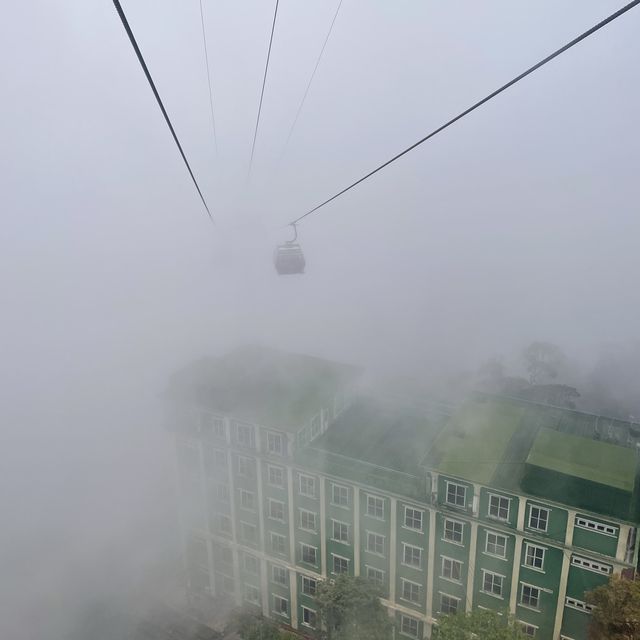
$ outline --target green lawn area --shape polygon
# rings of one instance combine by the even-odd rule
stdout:
[[[484,404],[473,402],[461,408],[438,438],[429,457],[439,472],[464,478],[474,482],[489,484],[497,467],[502,461],[510,439],[518,430],[523,411],[520,407],[507,404],[490,403]]]
[[[634,450],[612,444],[562,433],[542,427],[535,441],[526,460],[528,464],[617,488],[629,492],[633,492],[636,462],[636,454]]]

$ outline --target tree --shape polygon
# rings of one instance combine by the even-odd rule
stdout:
[[[235,612],[230,618],[226,626],[225,635],[235,632],[244,640],[282,640],[283,636],[277,624],[273,621],[260,615],[250,611],[241,610]]]
[[[317,637],[328,640],[390,640],[392,634],[389,616],[379,600],[380,592],[372,582],[363,577],[340,574],[333,583],[326,581],[318,584],[315,600],[317,607]]]
[[[438,621],[435,633],[436,640],[472,640],[476,639],[489,640],[525,640],[526,636],[520,625],[512,618],[501,616],[496,612],[477,609],[470,613],[462,613],[445,616]]]
[[[640,640],[640,582],[613,576],[609,582],[586,594],[586,601],[594,606],[589,627],[589,637],[593,640]]]
[[[556,345],[546,342],[534,341],[523,351],[523,358],[529,378],[531,384],[535,384],[545,379],[555,379],[565,363],[565,356],[561,349]]]

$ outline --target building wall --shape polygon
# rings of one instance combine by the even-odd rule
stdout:
[[[204,598],[225,597],[236,605],[245,604],[303,631],[311,631],[314,604],[309,589],[314,580],[333,577],[342,570],[380,580],[384,604],[396,622],[399,635],[427,638],[437,617],[448,610],[467,611],[480,607],[514,614],[537,638],[558,640],[560,634],[575,640],[584,636],[590,613],[583,605],[584,592],[603,582],[626,566],[629,527],[556,505],[435,474],[431,479],[433,498],[429,503],[417,502],[402,496],[297,468],[291,455],[295,441],[287,434],[282,434],[287,444],[281,452],[269,451],[266,431],[255,426],[254,439],[238,438],[237,423],[222,416],[225,430],[214,435],[207,431],[198,438],[178,438],[178,459],[182,492],[181,513],[190,591]]]

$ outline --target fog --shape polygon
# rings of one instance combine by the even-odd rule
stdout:
[[[177,542],[172,442],[164,429],[161,397],[171,372],[192,360],[250,342],[352,362],[389,376],[415,376],[442,382],[497,355],[521,376],[520,352],[532,339],[558,343],[572,362],[571,383],[587,378],[604,350],[637,344],[640,315],[636,276],[640,270],[637,166],[640,158],[637,130],[640,8],[631,12],[451,128],[309,218],[298,228],[308,267],[304,277],[278,278],[271,263],[274,245],[290,237],[285,225],[618,8],[617,1],[453,3],[345,0],[296,129],[283,156],[284,142],[335,9],[335,2],[281,2],[251,177],[247,171],[273,8],[272,2],[204,2],[214,95],[218,153],[213,145],[198,1],[128,0],[123,6],[217,224],[210,225],[111,3],[33,1],[6,5],[0,27],[2,93],[0,139],[2,338],[0,377],[2,463],[0,551],[0,635],[4,638],[120,638],[121,616],[171,592]],[[111,621],[87,631],[91,616]],[[638,389],[626,378],[628,398]]]

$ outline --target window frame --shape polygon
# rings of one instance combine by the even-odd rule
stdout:
[[[523,559],[522,566],[539,572],[544,573],[544,566],[546,555],[547,548],[525,540],[524,558]],[[535,550],[531,557],[535,560],[539,559],[535,551],[542,551],[542,555],[541,559],[540,566],[536,566],[535,564],[529,564],[528,562],[530,549]]]
[[[242,455],[238,455],[237,460],[237,475],[241,477],[249,478],[253,478],[255,474],[254,458],[247,456]],[[249,469],[243,469],[241,468],[246,465]]]
[[[237,421],[234,421],[235,437],[236,445],[242,448],[255,450],[256,446],[256,433],[255,426],[251,424]],[[244,434],[248,432],[249,438],[249,444],[243,441],[246,439],[240,434]]]
[[[254,555],[247,553],[243,553],[243,565],[244,571],[252,575],[259,575],[260,571],[259,564],[259,559]],[[250,559],[255,562],[255,570],[247,566],[247,560]]]
[[[279,500],[272,498],[268,498],[267,517],[271,520],[282,523],[286,523],[286,506],[284,501]],[[282,518],[272,515],[272,505],[278,505],[282,507]]]
[[[400,634],[405,636],[411,638],[417,639],[419,635],[419,626],[420,620],[412,616],[402,613],[401,616]],[[405,620],[411,624],[412,628],[415,622],[415,633],[413,633],[413,628],[409,631],[405,631]]]
[[[485,548],[484,552],[488,555],[497,558],[505,560],[507,559],[507,552],[508,538],[506,535],[490,530],[486,530],[485,543]],[[502,538],[504,542],[503,549],[504,547],[504,553],[500,554],[493,552],[489,550],[489,536],[493,536],[496,538]],[[498,546],[496,542],[495,544],[496,548]]]
[[[576,515],[574,521],[574,526],[581,529],[601,534],[606,536],[618,538],[619,527],[602,523],[583,516]],[[593,527],[589,526],[591,524],[595,525]]]
[[[275,554],[285,556],[288,554],[287,546],[287,540],[286,536],[276,532],[270,531],[270,551]],[[275,550],[274,539],[277,539],[283,541],[283,551]]]
[[[317,523],[318,515],[316,512],[303,508],[299,508],[299,529],[307,532],[317,533]],[[303,516],[313,516],[313,527],[304,526],[303,521]]]
[[[365,552],[381,557],[386,557],[386,536],[374,531],[366,530],[365,532],[366,536],[365,541]],[[382,551],[377,551],[375,548],[377,545],[376,543],[381,541],[377,539],[381,539]],[[375,538],[374,544],[374,549],[370,548],[370,536]]]
[[[338,520],[331,518],[331,534],[330,541],[337,542],[342,544],[349,545],[351,538],[351,524]],[[346,527],[346,538],[344,539],[341,537],[336,537],[336,526],[337,524],[342,534],[342,527]]]
[[[267,431],[267,445],[266,449],[268,454],[277,456],[284,457],[286,448],[285,444],[286,440],[284,434],[277,432]],[[279,448],[272,448],[272,440],[279,442]]]
[[[536,504],[529,504],[529,512],[528,523],[527,528],[531,530],[540,532],[547,533],[549,524],[551,509],[546,507],[541,506]],[[536,520],[540,521],[540,512],[546,512],[545,527],[544,529],[532,525],[533,516],[533,512],[534,508],[538,510],[538,515],[536,518]]]
[[[420,583],[415,582],[403,577],[401,577],[400,599],[406,602],[409,602],[417,605],[421,604],[421,594],[423,587]],[[411,591],[412,593],[416,587],[416,599],[405,597],[405,585],[409,585]]]
[[[250,583],[245,582],[243,585],[243,600],[247,602],[256,606],[260,606],[261,603],[260,598],[260,589],[256,586]],[[247,589],[253,590],[257,595],[256,599],[252,599],[247,596]]]
[[[338,507],[345,509],[350,509],[351,503],[350,496],[349,487],[341,484],[332,482],[331,485],[331,494],[330,505]],[[346,493],[346,503],[342,503],[341,501],[336,501],[336,489],[340,490],[344,490]]]
[[[309,544],[304,542],[299,542],[300,548],[300,562],[310,566],[317,567],[318,561],[318,547]],[[307,550],[313,551],[314,561],[306,560],[304,556]]]
[[[404,509],[403,516],[403,524],[402,526],[406,529],[422,533],[424,530],[424,517],[425,513],[423,509],[419,509],[415,507],[408,505],[403,505]],[[415,514],[420,514],[420,523],[419,527],[413,526],[407,523],[408,511],[412,511],[414,515]],[[411,520],[415,520],[415,516]]]
[[[465,509],[467,508],[467,486],[450,480],[446,480],[445,500],[445,504],[456,508]],[[462,504],[458,504],[458,489],[462,489],[463,493]],[[449,498],[450,496],[450,490],[453,486],[454,490],[455,501],[451,502]]]
[[[256,508],[256,497],[255,493],[244,488],[240,487],[238,490],[240,501],[240,509],[251,512],[255,512]],[[249,495],[250,499],[249,501],[252,505],[247,507],[244,503],[244,498]]]
[[[423,561],[423,549],[414,545],[404,542],[402,542],[402,556],[401,565],[405,566],[420,570],[422,569]],[[407,563],[406,560],[407,554],[406,556],[407,549],[411,549],[413,551],[417,550],[419,553],[419,560],[418,564]]]
[[[457,559],[442,555],[441,554],[440,573],[440,578],[450,581],[457,584],[462,584],[462,574],[464,562]],[[452,575],[446,575],[445,568],[445,563],[449,563],[450,565]],[[459,577],[454,577],[453,575],[455,572],[454,567],[458,568]]]
[[[511,504],[512,498],[500,494],[494,493],[489,493],[488,495],[489,499],[487,512],[487,516],[492,519],[502,522],[509,522],[511,513]],[[501,517],[500,512],[502,507],[500,502],[504,500],[507,504],[506,509],[506,517]],[[498,499],[497,514],[491,513],[492,509],[492,499]]]
[[[366,494],[367,501],[366,504],[366,516],[372,518],[383,521],[385,520],[385,503],[386,501],[384,497],[379,496],[372,494]],[[380,502],[381,508],[381,515],[377,515],[378,507],[378,501]],[[371,501],[375,502],[374,503],[373,512],[370,511]]]
[[[317,583],[318,583],[317,579],[301,574],[301,593],[307,596],[311,597],[315,597],[317,590]],[[309,586],[313,582],[313,588],[305,589],[305,580]]]
[[[443,523],[443,535],[442,537],[443,541],[449,542],[449,543],[464,547],[464,531],[465,523],[455,519],[445,517]],[[460,541],[455,540],[453,539],[447,538],[447,525],[450,523],[460,527]]]
[[[256,545],[258,542],[258,528],[256,524],[244,521],[239,521],[239,527],[240,541],[247,544],[252,545]],[[255,535],[253,540],[246,537],[245,532],[246,528],[252,529]]]
[[[317,614],[316,610],[310,608],[305,606],[306,605],[301,605],[302,614],[302,618],[301,625],[311,629],[316,629],[317,625]],[[314,624],[305,621],[305,613],[309,613],[313,615],[314,619]]]
[[[457,614],[459,610],[459,607],[461,599],[455,596],[441,592],[440,593],[440,602],[439,613],[448,614]],[[443,607],[444,601],[444,597],[451,601],[455,602],[455,607],[453,611],[449,610],[445,612]],[[447,608],[450,609],[450,605],[448,605]]]
[[[270,582],[277,585],[288,587],[289,580],[288,579],[288,572],[286,568],[280,565],[272,564],[271,567],[271,571]],[[284,578],[282,582],[276,579],[276,573],[281,571]]]
[[[540,601],[542,592],[541,588],[534,585],[528,583],[522,582],[520,584],[520,596],[518,602],[520,606],[531,609],[535,611],[540,611]],[[524,592],[525,588],[537,591],[536,601],[536,605],[524,602]],[[531,593],[528,597],[531,598]]]
[[[288,618],[290,614],[289,601],[288,599],[278,594],[273,594],[273,613]],[[278,609],[276,605],[277,600],[278,601],[286,603],[285,607],[286,611],[284,612]]]
[[[298,490],[299,495],[315,499],[317,494],[316,487],[316,478],[307,474],[299,473],[298,476]],[[303,490],[303,479],[306,481],[310,481],[313,488],[312,493],[308,493]]]
[[[267,464],[267,484],[272,487],[283,489],[285,488],[285,470],[282,466]],[[281,483],[273,483],[271,475],[272,471],[278,471],[281,475]]]
[[[579,555],[572,555],[571,560],[571,565],[578,567],[585,570],[593,572],[599,575],[611,575],[613,571],[613,566]]]
[[[335,575],[339,575],[343,573],[349,574],[350,568],[350,559],[341,555],[333,553],[331,555],[332,557],[331,574]],[[336,560],[343,561],[346,563],[346,571],[341,571],[337,572],[335,569],[336,565]]]
[[[482,569],[482,587],[481,592],[486,595],[501,599],[504,599],[504,582],[506,576],[486,569]],[[487,577],[490,577],[491,581],[491,589],[487,591],[486,586]],[[495,584],[499,584],[499,592],[494,591]],[[499,581],[496,583],[495,579]]]
[[[382,589],[385,585],[385,571],[376,566],[365,564],[365,577],[377,585]],[[369,575],[370,571],[375,572],[380,575],[373,578]]]

